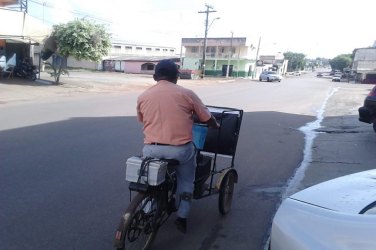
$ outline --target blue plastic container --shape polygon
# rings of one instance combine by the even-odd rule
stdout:
[[[194,124],[192,128],[193,139],[193,143],[194,143],[197,149],[202,150],[204,146],[206,137],[207,135],[208,129],[207,125],[195,124]]]

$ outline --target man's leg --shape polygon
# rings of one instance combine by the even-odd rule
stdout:
[[[176,200],[178,204],[178,209],[177,216],[183,218],[187,218],[190,210],[191,203],[193,196],[195,175],[196,161],[196,154],[194,146],[191,144],[182,146],[185,148],[184,155],[180,161],[180,165],[176,167],[177,179],[177,187]]]
[[[179,146],[167,146],[149,145],[145,145],[143,151],[143,156],[146,156],[158,158],[175,159],[181,163],[176,167],[177,181],[176,203],[178,210],[177,215],[182,218],[187,218],[189,213],[191,202],[193,195],[195,174],[196,162],[196,151],[194,147],[193,142],[185,145]]]

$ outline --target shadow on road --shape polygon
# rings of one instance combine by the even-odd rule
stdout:
[[[1,148],[0,202],[1,218],[0,241],[5,249],[111,249],[113,235],[119,219],[129,201],[129,194],[125,180],[125,160],[131,155],[140,155],[142,147],[142,129],[135,117],[81,117],[67,120],[10,130],[0,131]],[[227,217],[221,217],[218,212],[216,195],[199,201],[194,201],[189,227],[189,233],[183,238],[170,223],[161,229],[156,241],[154,249],[259,249],[263,243],[283,187],[301,161],[304,138],[298,128],[315,119],[315,117],[274,112],[245,112],[239,139],[235,164],[240,177],[233,203],[232,211]]]

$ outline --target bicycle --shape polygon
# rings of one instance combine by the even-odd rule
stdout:
[[[130,182],[129,187],[131,200],[129,205],[121,219],[115,235],[114,245],[118,250],[131,249],[148,249],[152,244],[157,234],[159,229],[167,220],[171,214],[177,210],[175,207],[176,175],[174,167],[180,163],[173,159],[154,159],[150,158],[130,157],[127,162],[127,177]],[[234,167],[234,160],[237,142],[239,134],[243,111],[237,109],[208,106],[209,108],[222,110],[219,112],[213,112],[222,127],[218,130],[209,130],[203,148],[199,148],[197,156],[197,163],[195,185],[193,196],[194,199],[200,199],[206,197],[215,193],[219,194],[218,204],[219,212],[223,215],[227,214],[231,208],[234,185],[238,180],[238,175]],[[229,155],[231,159],[231,165],[225,168],[217,169],[216,158],[220,155]],[[221,135],[221,130],[230,131],[230,137]],[[227,143],[227,147],[219,147],[220,143],[226,144],[223,140]],[[132,199],[132,192],[136,192],[136,196]],[[214,176],[218,177],[214,186]],[[210,176],[210,183],[205,183]],[[134,171],[128,175],[128,171]]]

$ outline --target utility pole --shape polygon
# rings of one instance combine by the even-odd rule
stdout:
[[[208,23],[209,13],[213,12],[217,12],[214,10],[213,11],[213,7],[206,4],[206,11],[200,11],[197,13],[205,13],[206,15],[204,39],[203,57],[202,58],[201,69],[202,71],[201,78],[204,78],[205,74],[205,67],[206,53],[207,41]]]
[[[261,40],[261,36],[259,39],[256,55],[255,62],[255,66],[253,74],[253,79],[255,78],[256,74],[256,69],[258,57],[260,46]]]
[[[226,78],[230,77],[229,76],[230,63],[230,59],[232,56],[232,47],[233,37],[233,33],[231,30],[231,34],[230,47],[230,52],[228,56],[228,60],[226,72]]]
[[[28,0],[21,0],[20,2],[19,0],[20,6],[20,10],[21,12],[25,12],[28,13]]]

